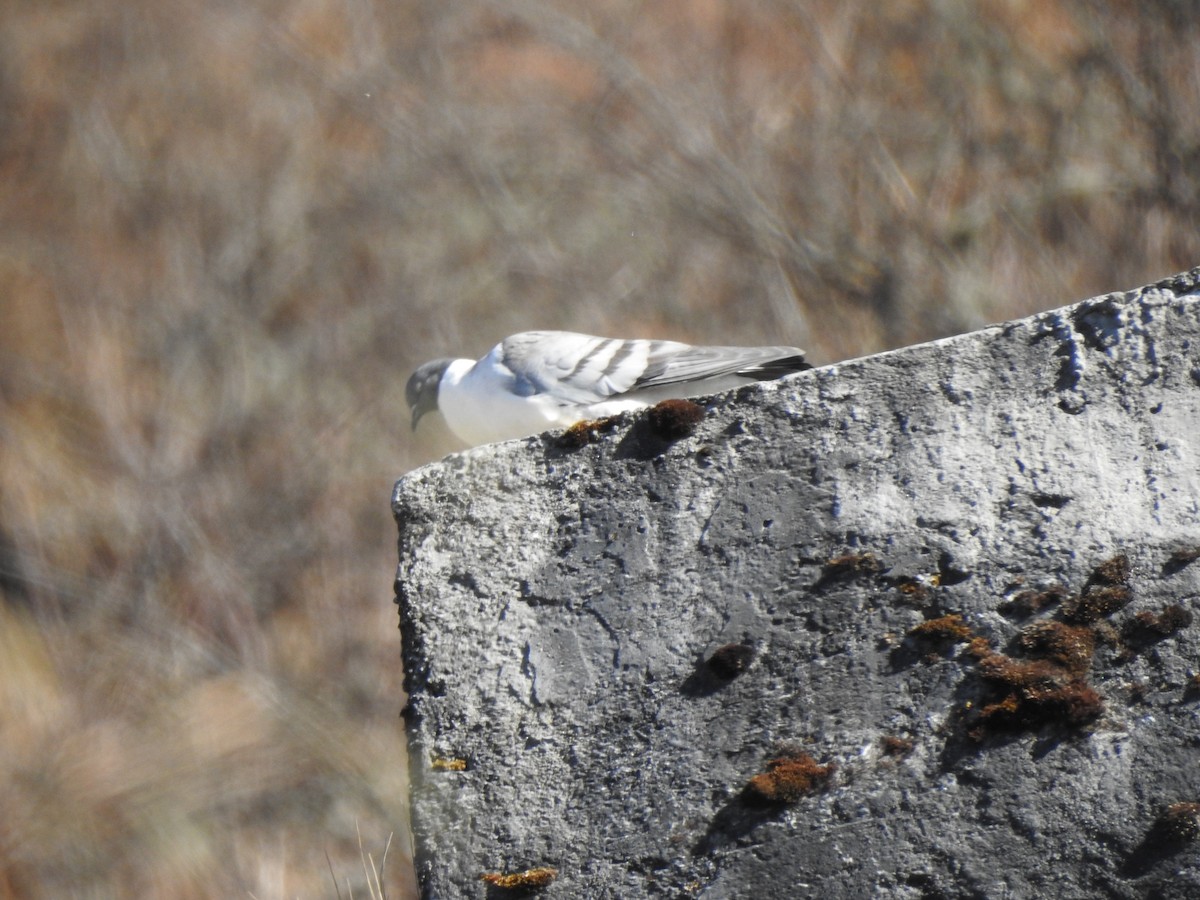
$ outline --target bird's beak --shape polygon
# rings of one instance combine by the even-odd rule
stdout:
[[[410,407],[412,416],[411,423],[412,430],[415,432],[421,419],[429,413],[437,411],[436,395],[427,392],[419,397],[415,403]]]

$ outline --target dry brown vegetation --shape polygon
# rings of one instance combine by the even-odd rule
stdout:
[[[394,538],[386,504],[393,477],[449,448],[438,435],[409,438],[402,388],[409,369],[431,355],[481,352],[506,333],[534,326],[707,341],[799,343],[820,363],[962,330],[1154,279],[1200,263],[1200,18],[1188,1],[983,0],[972,4],[686,0],[558,2],[363,0],[9,0],[0,10],[0,714],[0,897],[304,897],[367,892],[356,829],[376,861],[395,832],[382,883],[391,897],[410,896],[398,638],[390,598]]]

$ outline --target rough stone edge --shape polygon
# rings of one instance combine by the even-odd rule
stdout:
[[[982,334],[1007,331],[1020,326],[1067,320],[1078,322],[1095,312],[1112,312],[1114,306],[1124,306],[1155,299],[1154,294],[1164,294],[1158,302],[1170,303],[1187,296],[1200,294],[1200,266],[1135,289],[1108,293],[1018,319],[986,326],[974,331],[831,364],[828,368],[855,367],[908,354],[931,347],[952,347],[959,342],[975,340]],[[469,449],[414,470],[397,481],[392,496],[392,506],[400,531],[400,549],[403,554],[405,522],[401,520],[408,508],[404,500],[407,487],[427,479],[439,477],[443,469],[460,470],[471,467],[472,463],[511,453],[548,453],[557,450],[554,431],[543,435]],[[422,659],[421,648],[413,644],[411,634],[405,629],[404,590],[398,569],[395,592],[400,611],[406,693],[414,689],[413,665]],[[432,863],[423,845],[419,811],[413,807],[414,858],[419,874]],[[756,383],[729,393],[753,392],[766,397],[787,387],[784,381]],[[637,413],[618,416],[615,432],[605,439],[615,441],[645,414]],[[720,398],[728,395],[718,395],[713,398],[703,398],[715,403],[714,413],[719,416],[722,409]],[[1191,372],[1192,379],[1200,384],[1200,366]],[[406,727],[411,742],[416,737],[411,727]]]

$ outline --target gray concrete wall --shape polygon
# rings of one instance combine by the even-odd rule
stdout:
[[[400,531],[397,588],[407,681],[413,815],[419,875],[428,898],[517,896],[480,877],[554,868],[543,897],[898,897],[1200,897],[1199,807],[1178,806],[1200,800],[1200,624],[1190,624],[1200,592],[1200,448],[1200,269],[1149,288],[1118,294],[946,340],[831,366],[715,399],[694,435],[669,442],[636,417],[578,450],[544,437],[477,449],[418,470],[397,483],[393,504]]]

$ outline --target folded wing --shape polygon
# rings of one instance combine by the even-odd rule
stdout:
[[[647,388],[685,382],[699,381],[733,375],[762,380],[777,378],[788,373],[811,368],[805,361],[803,353],[799,348],[783,346],[763,347],[706,347],[674,345],[680,349],[651,350],[645,371],[636,381],[635,388]]]
[[[610,339],[568,332],[527,332],[511,336],[501,343],[497,362],[513,372],[516,391],[523,395],[548,394],[568,403],[591,404],[623,394],[651,388],[736,375],[757,379],[771,379],[809,367],[798,347],[698,347],[671,341]]]

